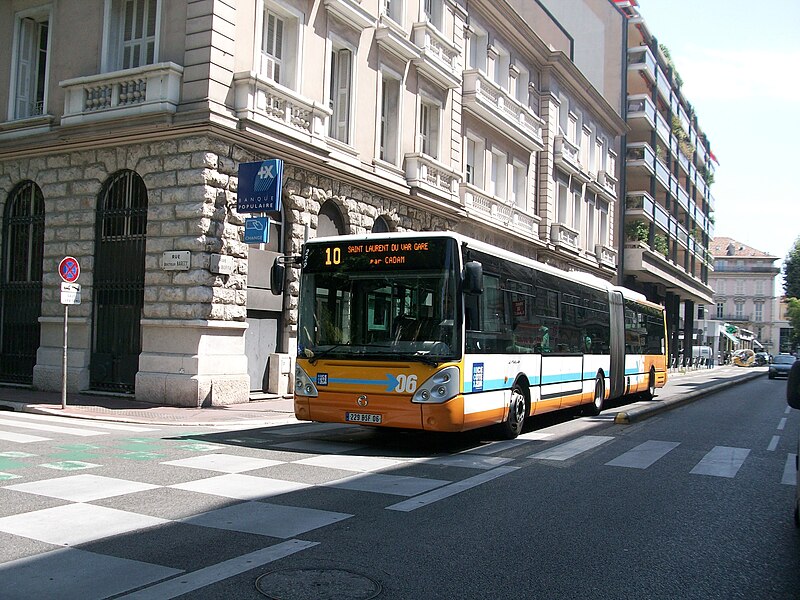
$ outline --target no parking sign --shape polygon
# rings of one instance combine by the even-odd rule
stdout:
[[[74,283],[78,278],[80,274],[80,267],[78,261],[74,257],[68,256],[61,260],[59,267],[59,274],[64,281],[68,283]]]

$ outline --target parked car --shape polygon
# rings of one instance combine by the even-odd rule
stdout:
[[[800,409],[800,361],[795,361],[791,367],[788,377],[787,386],[787,402],[793,408]],[[798,473],[794,513],[795,526],[800,527],[800,473]],[[800,471],[800,465],[797,459],[795,461],[795,468]],[[798,441],[798,452],[797,456],[800,456],[800,438]]]
[[[774,357],[773,362],[769,365],[768,375],[769,379],[773,379],[777,377],[788,377],[790,370],[797,359],[793,356],[788,354],[781,354]]]
[[[768,364],[770,360],[770,355],[765,352],[755,352],[755,366],[763,366]]]

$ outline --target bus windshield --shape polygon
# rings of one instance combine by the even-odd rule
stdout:
[[[350,359],[354,358],[412,360],[435,363],[456,359],[461,356],[460,322],[457,311],[457,248],[453,239],[434,238],[416,242],[390,239],[374,242],[351,242],[309,243],[305,248],[301,281],[298,341],[299,356],[313,360],[324,358]]]

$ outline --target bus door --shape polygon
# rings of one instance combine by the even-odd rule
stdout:
[[[609,399],[621,397],[625,392],[625,339],[624,316],[624,304],[622,294],[617,291],[609,291],[611,333],[610,348],[610,364]]]

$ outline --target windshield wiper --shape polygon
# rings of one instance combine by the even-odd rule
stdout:
[[[314,365],[318,360],[327,356],[333,352],[334,350],[338,348],[350,346],[350,341],[345,343],[341,343],[335,344],[326,349],[319,352],[315,354],[312,350],[308,349],[303,350],[306,353],[311,353],[309,360],[310,364]]]

